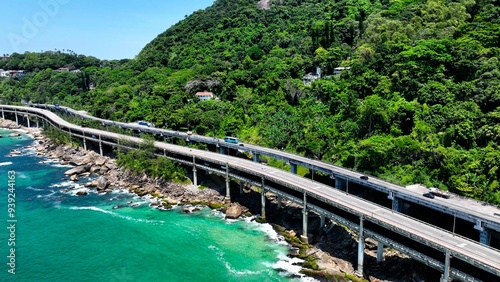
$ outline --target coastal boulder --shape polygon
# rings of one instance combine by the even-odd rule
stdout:
[[[81,174],[87,171],[90,168],[87,166],[78,166],[67,171],[63,174],[68,175]]]
[[[243,212],[243,207],[237,204],[231,204],[227,209],[225,218],[228,219],[236,219],[240,217]]]
[[[82,189],[80,191],[79,189],[76,193],[76,195],[80,196],[84,196],[88,194],[86,190]]]
[[[97,189],[100,190],[105,190],[109,185],[109,181],[104,177],[102,176],[97,179]]]
[[[102,157],[98,157],[95,161],[94,164],[98,166],[103,166],[106,162],[106,158]]]
[[[70,180],[73,181],[78,181],[79,179],[77,174],[74,174],[70,176]]]

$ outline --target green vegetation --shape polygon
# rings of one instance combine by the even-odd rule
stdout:
[[[20,68],[28,71],[24,78],[0,80],[0,103],[25,101],[57,103],[87,111],[95,116],[127,122],[142,120],[154,122],[157,126],[212,136],[238,136],[242,141],[281,149],[361,171],[404,185],[421,183],[500,205],[500,41],[499,5],[497,0],[438,0],[372,1],[272,0],[270,10],[259,10],[255,0],[217,0],[210,8],[197,11],[161,34],[147,45],[135,59],[111,62],[55,52],[16,54],[0,62],[0,69]],[[320,66],[324,77],[306,86],[300,79],[305,75]],[[195,96],[196,91],[213,91],[219,100],[200,102]],[[145,166],[132,155],[125,159],[129,166],[144,170]],[[80,68],[81,73],[59,72],[54,69],[71,65]],[[332,71],[339,66],[351,68],[335,76]],[[157,165],[151,173],[161,175],[163,166]]]
[[[76,139],[72,139],[70,134],[66,132],[52,126],[44,126],[43,128],[43,132],[45,136],[52,140],[55,144],[60,145],[69,145],[76,148],[76,147],[81,146],[81,144],[80,140]]]
[[[119,150],[117,152],[118,157],[117,164],[131,171],[136,174],[146,173],[149,176],[153,178],[161,178],[167,180],[173,180],[179,182],[186,182],[186,171],[168,159],[161,157],[157,157],[154,153],[155,148],[152,140],[145,139],[142,144],[140,144],[138,150],[129,150],[125,151]]]

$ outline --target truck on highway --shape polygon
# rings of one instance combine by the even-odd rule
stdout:
[[[441,197],[446,199],[450,198],[450,194],[444,191],[434,187],[430,187],[429,189],[429,193],[435,195],[433,196]]]

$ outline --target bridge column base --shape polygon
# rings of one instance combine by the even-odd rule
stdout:
[[[260,157],[259,154],[255,153],[253,153],[253,161],[258,163],[260,161]]]
[[[193,184],[196,186],[198,186],[197,175],[197,171],[196,167],[193,167]]]
[[[401,199],[400,199],[396,197],[394,197],[393,202],[392,208],[394,210],[392,211],[401,212],[402,204]]]
[[[489,246],[491,243],[491,231],[485,228],[481,231],[480,230],[479,239],[480,243]]]
[[[377,262],[380,263],[383,261],[383,250],[384,246],[383,243],[378,242],[377,251]]]
[[[339,190],[343,190],[342,191],[346,190],[346,180],[337,176],[335,176],[335,188]]]
[[[357,274],[361,277],[363,277],[364,269],[363,271],[364,261],[364,251],[365,247],[364,226],[364,219],[362,215],[360,218],[360,223],[358,239],[358,247],[357,268]]]
[[[99,145],[100,155],[103,156],[103,151],[102,142],[99,142]]]
[[[302,235],[300,235],[300,240],[305,243],[308,244],[309,242],[308,236]]]

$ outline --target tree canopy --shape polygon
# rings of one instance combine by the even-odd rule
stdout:
[[[0,61],[0,69],[27,69],[26,77],[18,79],[8,78],[0,80],[0,100],[5,103],[25,101],[58,103],[85,110],[97,116],[123,121],[148,120],[160,127],[191,131],[211,136],[235,135],[244,141],[286,150],[369,173],[404,185],[418,183],[441,188],[500,205],[500,60],[500,6],[497,0],[370,0],[345,0],[333,1],[311,0],[273,0],[269,9],[260,9],[254,0],[217,0],[211,7],[193,13],[152,40],[134,60],[102,61],[92,57],[54,52],[15,54]],[[197,91],[211,91],[220,99],[200,102],[195,96]],[[307,73],[315,73],[319,66],[322,78],[306,85],[301,80]],[[56,72],[57,67],[80,67],[81,73]],[[347,67],[339,74],[333,74],[336,67]]]

